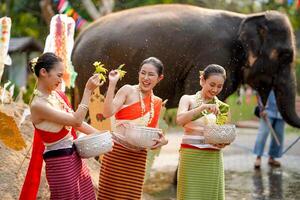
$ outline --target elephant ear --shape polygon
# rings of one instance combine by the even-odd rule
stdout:
[[[257,15],[252,15],[244,19],[241,24],[240,27],[238,35],[238,39],[241,43],[245,51],[246,51],[248,55],[250,52],[255,56],[261,55],[263,52],[264,47],[264,42],[266,39],[267,34],[268,30],[266,23],[267,20],[265,14],[255,14]]]

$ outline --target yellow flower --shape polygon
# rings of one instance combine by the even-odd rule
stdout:
[[[106,82],[106,78],[105,74],[106,74],[108,70],[105,68],[104,69],[104,64],[100,64],[102,63],[98,61],[95,61],[93,64],[95,68],[95,72],[93,72],[99,74],[99,77],[100,81]]]
[[[92,64],[95,66],[95,73],[102,73],[106,74],[108,70],[105,68],[104,69],[104,64],[100,64],[102,63],[97,61]]]
[[[125,75],[127,72],[121,69],[125,66],[125,64],[121,64],[118,68],[117,70],[120,75],[120,79],[122,79]]]

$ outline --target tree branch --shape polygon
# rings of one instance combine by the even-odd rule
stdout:
[[[81,1],[83,4],[89,15],[95,20],[100,17],[105,15],[111,13],[113,9],[115,4],[114,0],[102,0],[102,4],[100,6],[98,11],[92,0],[81,0]]]
[[[101,16],[99,12],[96,8],[92,1],[93,0],[81,0],[81,2],[82,2],[84,6],[91,18],[95,19],[94,20],[100,17]]]
[[[102,0],[102,6],[99,8],[101,16],[107,15],[108,14],[112,12],[115,4],[114,0]]]

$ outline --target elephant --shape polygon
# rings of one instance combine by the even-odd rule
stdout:
[[[100,60],[110,70],[124,63],[127,74],[118,85],[137,83],[137,76],[140,63],[145,59],[151,56],[159,58],[165,66],[164,78],[155,89],[155,93],[162,98],[169,100],[166,106],[170,108],[177,107],[181,96],[185,94],[194,94],[199,88],[199,71],[209,64],[215,63],[224,67],[227,72],[227,78],[224,84],[224,88],[218,97],[223,101],[243,84],[248,84],[258,92],[265,104],[271,88],[275,91],[278,107],[285,121],[292,126],[300,128],[300,119],[296,112],[295,105],[296,92],[295,61],[296,51],[293,30],[287,16],[277,11],[269,11],[247,15],[243,14],[220,10],[206,9],[190,5],[169,4],[140,7],[121,11],[102,17],[91,24],[76,37],[72,55],[72,62],[79,75],[76,82],[79,96],[82,94],[85,83],[94,70],[92,63]],[[107,82],[101,90],[106,90]]]

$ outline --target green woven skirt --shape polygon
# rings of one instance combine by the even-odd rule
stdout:
[[[177,200],[225,200],[224,177],[223,156],[222,151],[206,150],[197,149],[191,148],[185,148],[181,147],[180,152],[180,157],[178,173]]]

